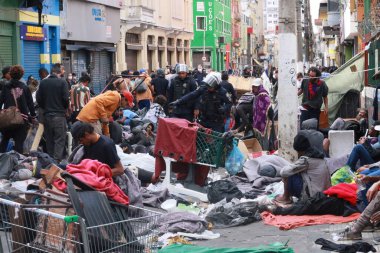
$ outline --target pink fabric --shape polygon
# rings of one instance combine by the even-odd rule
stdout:
[[[270,225],[276,226],[281,230],[289,230],[295,228],[306,226],[326,224],[337,224],[350,222],[355,220],[360,217],[360,213],[355,213],[347,217],[338,216],[332,215],[303,215],[299,216],[295,215],[275,215],[268,212],[262,212],[261,216],[265,224]]]
[[[95,160],[88,159],[84,159],[78,165],[72,164],[67,165],[66,171],[74,176],[80,180],[91,186],[99,191],[103,192],[111,199],[122,204],[129,205],[129,199],[127,195],[113,182],[111,168],[107,165]],[[56,187],[61,190],[66,190],[67,186],[63,180],[59,179],[52,184]]]

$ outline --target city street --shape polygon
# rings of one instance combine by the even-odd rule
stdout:
[[[109,252],[120,253],[268,253],[371,252],[380,251],[380,148],[380,66],[380,0],[65,0],[0,0],[0,252],[93,253]]]

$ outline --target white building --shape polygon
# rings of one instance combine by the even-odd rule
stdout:
[[[265,0],[264,5],[264,28],[266,37],[272,37],[275,35],[276,31],[276,27],[278,26],[279,12],[279,0]]]

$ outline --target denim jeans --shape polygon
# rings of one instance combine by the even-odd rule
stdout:
[[[378,167],[372,167],[374,168],[367,169],[361,172],[360,173],[360,174],[368,176],[380,176],[380,168]],[[367,192],[369,189],[373,184],[373,182],[366,184],[366,189],[359,192],[360,196],[359,196],[362,201],[366,207],[367,205],[368,207],[368,201],[366,196]]]
[[[301,110],[300,122],[300,126],[302,126],[302,122],[309,119],[316,118],[318,122],[318,128],[319,130],[319,125],[320,109],[309,108],[308,110]]]
[[[363,145],[359,144],[353,148],[346,165],[347,165],[352,169],[350,170],[356,171],[356,166],[358,161],[360,160],[360,165],[362,166],[367,164],[371,164],[375,162],[370,155]]]

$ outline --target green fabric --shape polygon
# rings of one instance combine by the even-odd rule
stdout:
[[[339,169],[335,172],[334,173],[331,178],[331,182],[332,186],[336,185],[340,183],[351,183],[355,182],[354,179],[354,174],[351,170],[349,166],[346,165]]]
[[[334,121],[342,103],[344,95],[349,91],[353,90],[361,92],[364,86],[364,81],[365,72],[363,72],[365,65],[365,57],[364,51],[362,51],[336,70],[330,77],[324,79],[329,89],[328,99],[329,115],[329,122],[330,124]]]
[[[174,244],[159,250],[159,253],[294,253],[293,249],[286,247],[281,243],[274,243],[267,246],[262,246],[251,248],[213,248],[203,247],[191,245],[184,245]]]

